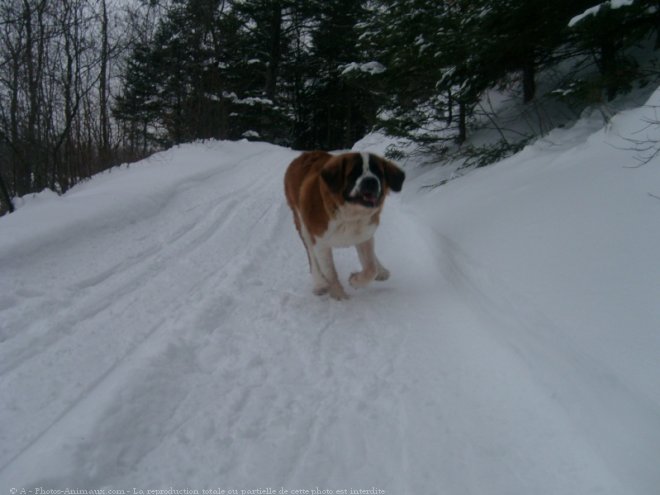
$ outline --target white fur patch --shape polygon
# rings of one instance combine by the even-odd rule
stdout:
[[[377,176],[370,170],[369,165],[369,153],[363,152],[359,154],[362,156],[362,174],[358,178],[354,186],[349,195],[352,197],[357,197],[360,192],[360,188],[362,181],[366,178],[371,177],[377,180],[378,185],[377,196],[380,196],[381,192],[381,183]]]
[[[375,212],[362,206],[346,204],[337,211],[335,216],[329,223],[326,232],[316,241],[332,247],[346,247],[359,244],[371,238],[374,234],[378,225],[371,220]]]

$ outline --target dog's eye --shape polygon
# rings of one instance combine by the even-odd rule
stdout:
[[[383,168],[383,167],[380,161],[372,156],[370,156],[369,163],[369,168],[370,170],[377,178],[382,179],[384,175]]]
[[[349,172],[348,176],[347,177],[347,182],[350,184],[355,184],[355,183],[361,175],[362,173],[360,167],[352,167]]]

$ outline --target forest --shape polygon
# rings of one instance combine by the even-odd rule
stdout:
[[[558,0],[554,2],[531,0],[5,0],[0,5],[0,213],[12,211],[11,199],[48,188],[60,194],[95,173],[180,143],[204,139],[259,140],[300,149],[342,149],[375,130],[409,140],[438,157],[459,153],[481,166],[515,151],[561,122],[544,117],[543,102],[561,102],[574,119],[587,107],[604,107],[618,96],[658,80],[660,0]],[[484,104],[484,95],[495,88],[520,102],[520,108],[533,109],[537,121],[514,136],[500,129],[501,140],[478,147],[469,143],[471,132],[485,121],[496,125],[496,110]]]

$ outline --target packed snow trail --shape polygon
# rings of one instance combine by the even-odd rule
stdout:
[[[644,416],[640,425],[649,443],[620,455],[641,463],[639,474],[612,464],[614,443],[593,439],[624,417],[610,412],[604,425],[589,429],[571,408],[600,405],[603,393],[581,399],[579,386],[594,384],[589,359],[571,354],[571,341],[530,306],[521,307],[522,296],[431,222],[415,204],[393,194],[388,200],[376,239],[377,253],[393,277],[359,291],[348,289],[352,299],[341,303],[312,295],[305,254],[283,197],[283,170],[298,153],[266,144],[213,142],[178,147],[134,166],[100,176],[59,198],[42,195],[0,222],[0,273],[0,398],[0,491],[12,488],[145,490],[152,489],[310,489],[340,490],[379,488],[390,494],[444,493],[645,494],[657,479],[649,474],[657,418]],[[359,263],[353,249],[335,252],[340,277],[345,280]],[[657,402],[642,406],[633,392],[630,410],[643,415],[658,412]],[[623,425],[615,441],[630,433],[639,438],[634,426]]]

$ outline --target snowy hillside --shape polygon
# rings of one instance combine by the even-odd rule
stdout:
[[[281,177],[296,152],[266,144],[243,142],[209,142],[181,146],[78,185],[61,198],[47,192],[22,201],[16,213],[0,218],[0,485],[3,494],[38,489],[114,490],[131,495],[160,488],[168,495],[206,490],[246,493],[293,492],[420,494],[603,494],[649,495],[660,493],[660,157],[639,168],[626,137],[640,138],[658,129],[643,122],[653,111],[647,107],[619,113],[605,130],[598,119],[584,119],[572,128],[559,130],[507,160],[432,189],[444,170],[408,164],[403,193],[388,198],[375,249],[393,277],[359,291],[350,289],[351,300],[340,302],[312,295],[305,254],[284,201]],[[352,249],[337,252],[338,269],[344,282],[358,262]],[[660,106],[660,92],[649,103]]]

